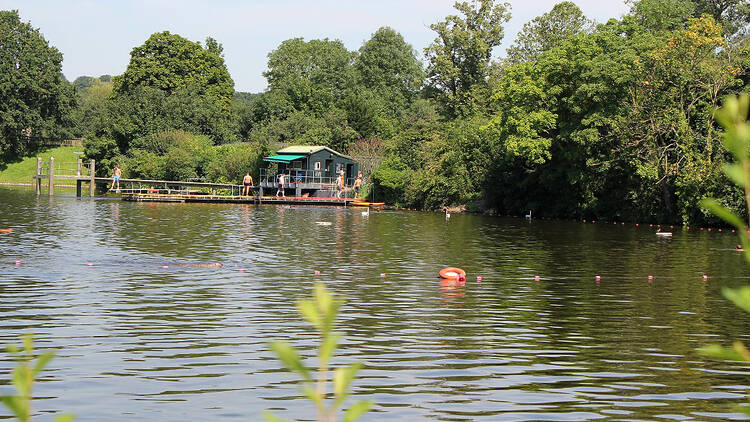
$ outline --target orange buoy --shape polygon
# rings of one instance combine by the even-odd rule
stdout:
[[[12,233],[13,231],[13,229],[11,228],[3,228],[5,229],[0,229],[0,233]]]
[[[460,281],[466,280],[466,272],[462,269],[454,267],[447,267],[439,271],[439,276],[444,279],[456,279]]]

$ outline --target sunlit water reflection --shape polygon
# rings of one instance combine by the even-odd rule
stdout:
[[[733,234],[676,230],[672,239],[658,238],[653,228],[455,215],[447,222],[442,214],[386,211],[363,216],[360,210],[335,208],[127,203],[109,199],[39,198],[25,191],[0,190],[0,227],[13,227],[14,233],[0,235],[0,342],[17,342],[20,335],[33,331],[39,349],[56,348],[59,352],[37,386],[34,407],[41,415],[61,411],[77,413],[79,421],[184,420],[260,420],[264,408],[293,419],[314,420],[313,409],[297,388],[296,376],[285,371],[267,347],[268,340],[285,339],[299,347],[314,366],[315,335],[296,313],[295,300],[308,296],[316,279],[348,298],[338,323],[345,337],[334,363],[367,362],[353,388],[356,399],[372,399],[379,405],[363,420],[406,421],[654,419],[673,420],[739,419],[731,407],[747,401],[750,367],[742,364],[709,361],[696,353],[697,346],[748,338],[750,318],[721,297],[720,287],[747,284],[750,270],[733,248],[736,239]],[[465,286],[441,286],[435,275],[443,266],[462,266],[470,276]],[[12,364],[4,354],[0,360],[0,393],[11,392],[7,375]],[[222,261],[222,269],[191,266]]]

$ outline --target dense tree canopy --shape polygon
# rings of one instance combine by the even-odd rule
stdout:
[[[268,55],[268,71],[264,72],[272,98],[282,104],[272,104],[274,111],[310,111],[319,116],[337,104],[354,82],[352,65],[354,54],[348,51],[341,41],[329,39],[305,41],[301,38],[294,38],[282,42],[280,46]]]
[[[158,88],[168,94],[179,90],[189,88],[224,107],[228,107],[234,92],[234,85],[221,55],[222,47],[211,38],[207,40],[207,47],[203,48],[200,43],[190,41],[178,35],[165,31],[151,35],[144,44],[133,49],[131,53],[131,59],[125,73],[114,78],[114,92],[118,95],[132,93],[140,87]]]
[[[415,100],[422,86],[424,78],[424,72],[414,49],[403,38],[399,33],[389,27],[384,27],[377,30],[368,41],[363,44],[355,60],[354,67],[357,72],[358,84],[378,93],[382,97],[394,117]]]
[[[448,16],[444,21],[430,25],[431,29],[437,33],[437,37],[425,51],[428,62],[427,74],[428,82],[438,93],[437,99],[444,105],[447,115],[452,117],[470,114],[475,111],[476,104],[481,101],[481,89],[486,85],[489,65],[493,48],[499,45],[504,37],[504,29],[502,25],[510,19],[509,3],[497,3],[493,0],[473,0],[469,2],[457,2],[454,7],[462,14]]]
[[[535,18],[530,22],[526,23],[507,53],[508,59],[512,62],[532,61],[537,59],[540,54],[560,45],[562,41],[570,37],[589,31],[593,25],[592,21],[586,18],[578,7],[573,2],[565,1],[555,5],[551,11]]]
[[[39,142],[45,140],[58,140],[69,123],[69,115],[75,103],[74,90],[61,74],[62,55],[56,48],[49,45],[40,32],[29,24],[21,22],[17,11],[0,11],[0,157],[10,157],[22,154]]]
[[[713,113],[725,95],[750,90],[750,45],[747,0],[632,0],[629,14],[594,26],[572,1],[564,1],[527,23],[504,57],[493,56],[503,38],[510,6],[497,0],[473,0],[454,4],[458,12],[431,26],[438,37],[425,50],[426,70],[413,49],[394,28],[381,27],[355,51],[349,51],[340,40],[290,38],[268,54],[267,89],[260,93],[235,93],[224,63],[222,45],[210,38],[202,45],[164,31],[134,49],[127,71],[113,79],[81,77],[73,81],[79,101],[73,132],[85,136],[86,156],[97,159],[104,172],[116,161],[127,175],[154,178],[203,178],[237,182],[246,170],[257,171],[262,155],[288,144],[324,145],[360,159],[370,198],[421,209],[461,206],[474,210],[514,215],[531,210],[538,216],[697,223],[714,221],[699,206],[700,199],[711,195],[730,208],[741,206],[743,192],[727,181],[721,169],[728,159]],[[2,17],[32,39],[20,45],[3,33],[2,43],[35,47],[23,51],[43,51],[33,68],[52,70],[0,86],[4,96],[28,82],[59,81],[55,93],[69,88],[58,75],[61,56],[12,13]],[[64,116],[65,96],[56,96],[57,112],[49,119],[14,120],[19,114],[2,114],[2,148],[8,149],[8,132],[31,137],[64,128]],[[22,62],[1,63],[9,70],[0,74],[4,81],[30,67]],[[32,92],[24,100],[50,100]],[[0,104],[5,109],[19,99]]]

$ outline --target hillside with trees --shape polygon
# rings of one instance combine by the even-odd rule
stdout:
[[[264,93],[236,93],[219,42],[209,37],[202,44],[168,32],[158,32],[133,49],[126,73],[112,77],[80,77],[70,84],[60,74],[61,55],[14,12],[2,12],[0,46],[23,46],[25,57],[45,65],[44,75],[28,73],[0,47],[2,109],[0,113],[0,152],[7,157],[25,153],[32,137],[81,136],[87,157],[98,159],[100,172],[118,162],[128,177],[238,181],[246,170],[256,173],[262,156],[284,144],[324,145],[353,156],[364,165],[370,194],[395,205],[428,209],[456,206],[489,213],[516,215],[531,210],[538,216],[695,224],[717,222],[699,206],[700,199],[711,196],[739,212],[743,194],[721,172],[729,157],[713,114],[725,96],[748,90],[750,59],[750,6],[744,0],[633,0],[629,14],[603,23],[592,22],[573,2],[564,1],[525,24],[506,52],[499,51],[512,10],[508,4],[493,0],[456,2],[455,13],[431,25],[436,39],[420,53],[393,28],[381,27],[355,51],[349,51],[340,40],[290,37],[269,53]],[[6,36],[11,27],[23,28],[24,42]],[[56,93],[51,97],[20,91],[21,86]]]

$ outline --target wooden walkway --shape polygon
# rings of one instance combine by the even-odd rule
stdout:
[[[174,192],[166,193],[158,192],[149,192],[145,189],[139,190],[123,190],[121,194],[124,201],[145,202],[165,202],[188,203],[235,203],[258,204],[299,205],[359,207],[384,207],[384,203],[373,203],[365,202],[361,199],[345,198],[329,198],[285,196],[287,197],[263,196],[217,195],[193,193],[185,194]]]
[[[95,177],[95,160],[85,164],[79,159],[77,163],[55,163],[51,156],[49,163],[43,163],[38,157],[36,172],[33,177],[37,195],[41,194],[43,181],[47,180],[48,195],[52,196],[54,192],[54,187],[57,181],[76,182],[76,196],[82,196],[82,184],[86,182],[89,186],[89,195],[94,198],[97,184],[105,186],[111,185],[112,177]],[[120,178],[120,187],[129,190],[135,191],[155,189],[163,189],[168,192],[188,192],[189,188],[203,189],[215,194],[217,190],[222,190],[232,195],[241,193],[242,186],[234,184],[210,183],[198,181],[176,181],[158,180],[130,179]]]
[[[300,205],[371,207],[378,208],[384,207],[384,203],[367,203],[360,199],[328,197],[310,197],[301,195],[300,186],[295,185],[296,196],[277,197],[273,196],[263,196],[263,185],[253,187],[254,194],[250,196],[239,195],[242,191],[242,185],[213,183],[197,181],[178,181],[127,179],[120,178],[121,189],[117,191],[125,201],[144,202],[209,203],[236,203],[259,204]],[[75,163],[55,163],[52,157],[48,164],[38,159],[36,173],[34,177],[37,195],[41,194],[43,179],[48,181],[48,194],[52,197],[56,181],[76,181],[76,196],[82,196],[82,183],[89,183],[89,195],[94,198],[96,184],[111,186],[112,179],[108,177],[96,177],[94,159],[84,165],[80,159]],[[333,192],[332,190],[318,189],[322,191]]]

